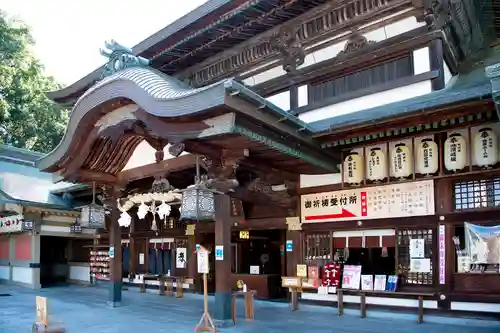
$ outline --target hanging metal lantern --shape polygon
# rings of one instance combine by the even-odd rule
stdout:
[[[92,228],[103,228],[105,225],[105,208],[95,203],[95,182],[93,182],[92,195],[92,203],[89,205],[83,207],[81,212],[80,223],[81,227]]]
[[[215,199],[214,192],[201,183],[189,187],[183,191],[182,202],[180,212],[180,220],[215,221]]]
[[[215,195],[216,191],[209,189],[206,185],[207,178],[202,179],[200,175],[199,156],[197,156],[196,163],[196,173],[195,184],[190,186],[182,191],[182,203],[180,209],[180,220],[213,221],[215,220]]]
[[[490,128],[484,128],[479,130],[475,136],[473,145],[474,153],[475,160],[477,165],[483,167],[492,166],[498,162],[498,144],[497,137],[494,131]]]
[[[409,177],[412,173],[412,164],[413,164],[411,152],[408,146],[404,143],[396,144],[392,151],[391,157],[392,159],[392,172],[394,177],[401,178]]]
[[[363,178],[363,165],[361,156],[356,152],[352,152],[345,158],[344,165],[344,172],[345,177],[344,182],[351,184],[358,184],[362,182]]]
[[[458,133],[454,133],[449,136],[446,140],[444,146],[444,164],[446,169],[450,171],[455,171],[462,170],[466,165],[466,155],[467,157],[466,148],[466,140],[462,135]]]
[[[431,138],[421,140],[421,141],[417,148],[417,172],[424,175],[429,175],[433,174],[437,172],[439,168],[438,147],[437,143]]]
[[[367,162],[367,178],[372,181],[378,181],[382,180],[386,178],[387,169],[385,155],[381,148],[377,148],[370,149],[370,150]]]

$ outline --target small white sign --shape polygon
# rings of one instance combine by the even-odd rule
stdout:
[[[177,248],[176,251],[176,268],[186,268],[187,254],[187,249],[185,248]]]
[[[470,271],[471,261],[469,256],[458,256],[457,259],[457,273],[466,273]]]
[[[206,273],[207,275],[209,272],[209,254],[207,250],[203,248],[200,248],[197,252],[197,259],[198,273],[202,274]]]
[[[385,291],[386,287],[386,279],[387,279],[386,275],[375,275],[374,282],[374,290],[377,291]]]
[[[215,249],[215,260],[220,261],[224,260],[224,247],[221,245],[217,245]]]
[[[115,256],[115,251],[114,247],[110,247],[109,250],[109,256],[110,258],[114,258]]]
[[[258,266],[250,266],[250,274],[252,274],[256,275],[260,274],[260,267]]]
[[[361,278],[361,289],[364,290],[373,290],[374,285],[373,284],[373,275],[362,275]]]
[[[411,239],[410,242],[410,258],[424,258],[425,256],[425,240],[423,239]]]
[[[431,271],[431,267],[430,260],[429,258],[412,258],[410,262],[410,272],[419,273],[428,273]]]
[[[145,263],[145,254],[143,253],[139,253],[139,265],[144,265]]]

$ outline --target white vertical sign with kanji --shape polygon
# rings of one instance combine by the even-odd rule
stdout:
[[[439,283],[441,284],[445,284],[446,278],[445,280],[446,275],[445,270],[446,267],[445,262],[445,225],[439,225],[439,232],[438,236],[439,244]]]
[[[185,248],[177,248],[176,251],[176,268],[186,268],[187,253],[187,249]]]

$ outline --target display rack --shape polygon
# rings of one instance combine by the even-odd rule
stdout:
[[[110,268],[109,264],[110,260],[109,255],[109,251],[105,251],[104,249],[94,249],[90,251],[90,269],[91,281],[100,280],[109,280],[110,272]]]

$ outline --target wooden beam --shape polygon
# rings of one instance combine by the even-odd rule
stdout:
[[[111,174],[107,173],[101,172],[85,169],[78,169],[74,174],[75,180],[82,183],[86,183],[95,182],[99,184],[115,184],[117,181],[117,177]]]
[[[187,154],[178,157],[164,160],[159,163],[155,163],[142,166],[122,171],[118,173],[117,178],[117,182],[121,184],[126,184],[132,181],[145,178],[151,177],[156,175],[169,173],[183,170],[197,166],[196,165],[196,156],[192,154]]]

